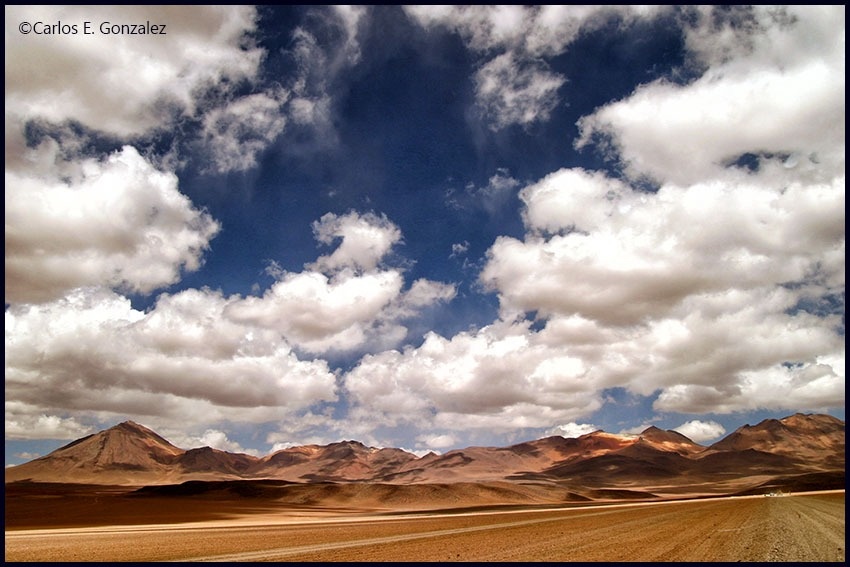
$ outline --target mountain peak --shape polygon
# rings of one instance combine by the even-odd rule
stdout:
[[[130,420],[119,423],[110,429],[118,430],[122,430],[134,432],[150,433],[154,433],[152,430],[142,425]]]
[[[634,475],[667,477],[675,473],[697,474],[703,469],[727,474],[739,464],[744,472],[763,465],[787,472],[844,471],[844,421],[829,416],[796,414],[780,420],[767,420],[755,426],[744,426],[706,450],[678,432],[649,427],[639,435],[614,434],[599,430],[574,438],[554,436],[505,447],[473,447],[420,458],[401,449],[368,447],[359,441],[346,440],[322,446],[310,445],[287,448],[262,458],[204,447],[187,450],[178,448],[148,428],[130,420],[75,441],[43,457],[6,470],[6,481],[62,482],[129,485],[174,483],[189,480],[275,479],[296,482],[379,482],[400,483],[482,481],[527,478],[606,482],[614,477],[627,479]]]
[[[664,451],[675,452],[684,455],[690,455],[702,451],[704,447],[694,442],[686,436],[678,432],[671,430],[663,430],[654,426],[650,426],[641,433],[641,439],[656,448]]]
[[[690,443],[695,443],[686,436],[674,430],[664,430],[654,426],[650,426],[639,435],[644,438],[655,439],[674,440],[679,442]]]
[[[708,447],[711,452],[726,451],[739,451],[751,449],[816,461],[821,460],[825,449],[844,443],[845,425],[843,421],[828,415],[810,415],[798,413],[782,419],[766,419],[754,426],[744,425],[723,439]],[[843,454],[840,460],[843,467]]]

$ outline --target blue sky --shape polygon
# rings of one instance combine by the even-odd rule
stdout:
[[[478,445],[504,445],[554,434],[573,436],[597,429],[628,434],[656,424],[708,445],[743,424],[802,411],[844,416],[844,7],[402,6],[60,7],[6,6],[5,464],[18,464],[74,439],[129,419],[143,423],[183,448],[205,445],[259,455],[292,445],[352,439],[424,453]],[[164,23],[165,35],[108,34],[115,24]]]

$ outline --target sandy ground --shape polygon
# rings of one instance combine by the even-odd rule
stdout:
[[[249,510],[200,522],[10,530],[7,520],[5,561],[380,561],[690,561],[798,561],[845,562],[845,506],[844,491],[774,497],[740,497],[628,504],[589,504],[553,509],[539,508],[392,514],[323,510]]]

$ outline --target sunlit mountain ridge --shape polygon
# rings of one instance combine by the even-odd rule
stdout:
[[[844,421],[822,414],[796,414],[782,419],[767,419],[756,425],[744,425],[711,446],[701,446],[679,433],[651,427],[638,435],[619,435],[597,431],[574,438],[555,436],[504,447],[470,447],[438,455],[431,453],[421,457],[401,449],[368,447],[354,440],[287,448],[261,458],[204,447],[186,450],[177,447],[150,429],[130,421],[80,439],[32,461],[6,469],[6,482],[80,483],[114,485],[165,485],[196,481],[248,481],[271,480],[305,484],[330,483],[371,483],[401,485],[446,483],[505,482],[545,484],[582,492],[635,489],[652,495],[693,490],[710,493],[727,491],[730,479],[739,490],[743,479],[751,478],[753,488],[774,482],[786,487],[796,480],[822,485],[823,489],[844,487]]]

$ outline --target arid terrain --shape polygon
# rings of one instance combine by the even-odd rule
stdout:
[[[142,425],[127,422],[75,441],[45,456],[5,471],[5,549],[7,561],[699,561],[845,561],[844,489],[845,481],[844,422],[830,416],[799,414],[742,428],[706,448],[675,432],[649,428],[640,435],[624,436],[597,431],[577,438],[550,437],[507,447],[476,447],[420,457],[398,449],[367,447],[354,441],[289,448],[261,458],[208,448],[182,450]]]
[[[123,525],[84,527],[80,516],[64,520],[42,516],[46,522],[79,526],[43,529],[6,529],[5,561],[478,561],[798,561],[843,562],[845,558],[845,500],[843,491],[773,496],[752,496],[637,503],[577,504],[555,507],[509,507],[461,508],[423,513],[377,511],[341,509],[253,509],[226,504],[188,509],[172,500],[172,507],[146,508],[133,525],[119,512],[114,523]],[[184,523],[162,523],[188,513],[197,521]],[[28,523],[37,523],[34,512]]]

